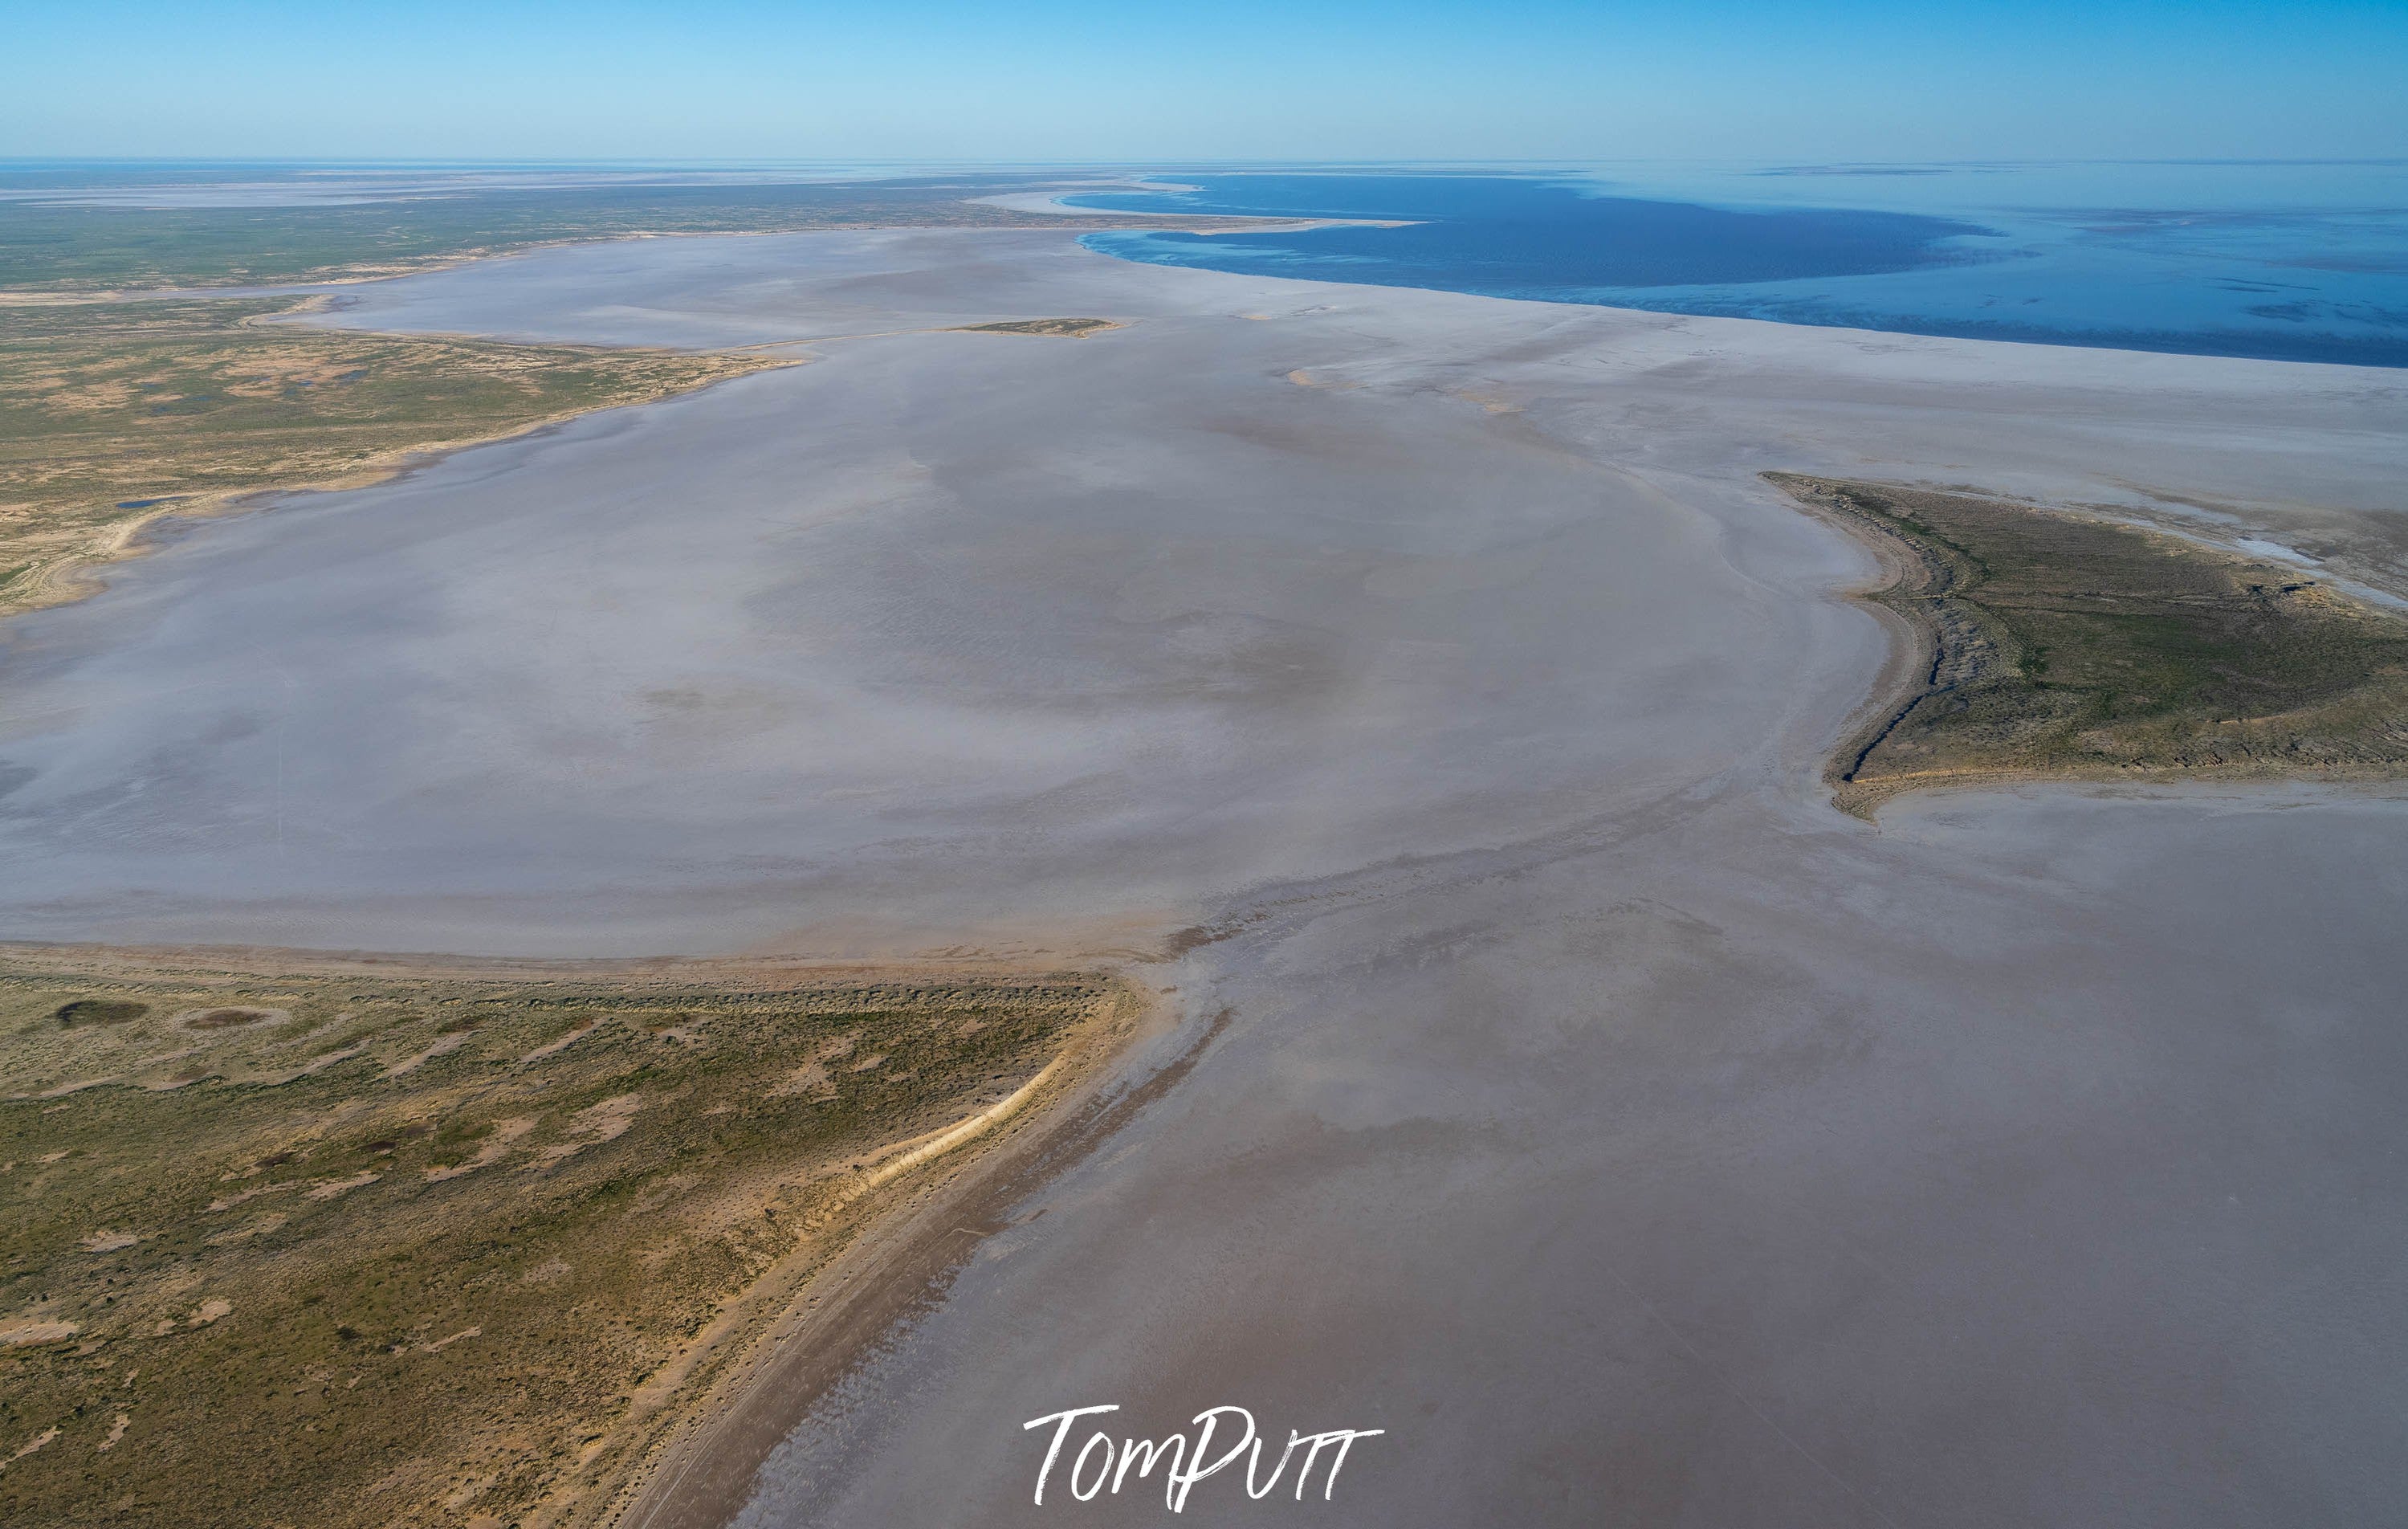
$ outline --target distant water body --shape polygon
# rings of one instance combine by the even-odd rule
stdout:
[[[1096,193],[1065,198],[1086,209],[1408,221],[1410,225],[1211,235],[1158,230],[1090,234],[1089,246],[1133,260],[1238,272],[1442,289],[1483,295],[1937,335],[2195,353],[2408,367],[2408,162],[2388,163],[1742,167],[1616,166],[1584,174],[1294,172],[1164,174],[1157,182],[1188,189]]]

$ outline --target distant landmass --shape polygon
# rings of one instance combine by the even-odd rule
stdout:
[[[1149,263],[1545,300],[1959,337],[2301,361],[2408,367],[2408,218],[2400,166],[1797,166],[1713,173],[1654,171],[1621,180],[1535,174],[1333,173],[1165,174],[1163,181],[1193,189],[1096,193],[1065,199],[1082,209],[1407,221],[1407,226],[1340,226],[1214,233],[1165,229],[1092,233],[1092,248]]]

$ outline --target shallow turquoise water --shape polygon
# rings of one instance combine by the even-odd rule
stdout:
[[[1179,266],[1928,334],[2296,360],[2408,366],[2408,163],[2344,165],[2106,165],[1742,167],[1623,166],[1584,173],[1283,172],[1164,175],[1187,190],[1096,194],[1068,199],[1087,208],[1412,220],[1407,225],[1207,236],[1165,230],[1089,235],[1089,245],[1126,258]]]

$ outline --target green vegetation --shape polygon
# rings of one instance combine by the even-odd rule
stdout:
[[[1774,474],[1773,482],[1882,548],[1894,579],[1870,598],[1908,620],[1924,648],[1900,693],[1836,757],[1830,774],[1842,805],[1861,811],[1894,792],[1925,785],[2040,776],[2170,778],[2209,774],[2380,778],[2408,771],[2408,622],[2329,590],[2301,570],[2258,562],[2102,519],[1979,497]]]
[[[302,306],[293,297],[0,307],[0,612],[59,597],[58,569],[114,551],[131,527],[168,508],[192,509],[260,489],[368,482],[412,454],[497,437],[592,409],[644,401],[778,363],[761,358],[354,334],[260,322]]]
[[[865,1211],[882,1161],[1015,1093],[1054,1058],[1116,1021],[1119,990],[1097,977],[812,981],[704,965],[615,980],[569,970],[442,974],[366,962],[295,975],[97,959],[71,951],[0,963],[0,1522],[22,1524],[445,1525],[589,1522],[684,1401],[709,1383],[808,1271],[838,1249]]]
[[[547,190],[467,189],[454,195],[293,207],[101,207],[20,202],[0,203],[0,291],[85,292],[202,285],[287,283],[395,274],[479,254],[499,253],[545,244],[650,235],[781,232],[896,225],[1066,228],[1127,226],[1159,220],[1017,212],[970,200],[1027,182],[901,181],[868,184],[638,185]]]
[[[959,326],[959,332],[1010,334],[1082,339],[1092,334],[1121,326],[1113,321],[1086,317],[1064,317],[1012,321],[1005,321]]]

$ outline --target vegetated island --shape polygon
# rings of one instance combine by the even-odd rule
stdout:
[[[1774,473],[1767,479],[1874,549],[1885,582],[1859,597],[1899,619],[1913,638],[1861,726],[1832,757],[1826,775],[1842,808],[1868,818],[1883,800],[1910,789],[2046,779],[2167,781],[2203,778],[2391,779],[2408,775],[2408,621],[2328,586],[2305,569],[2256,560],[2091,514],[1971,494]]]
[[[567,1525],[602,1520],[647,1456],[872,1218],[961,1166],[971,1137],[1004,1138],[1085,1076],[1135,1025],[1137,990],[1097,974],[801,969],[728,962],[556,968],[489,962],[446,969],[383,959],[251,961],[235,953],[18,948],[0,959],[0,1520],[13,1524]]]
[[[956,332],[1007,334],[1081,339],[1096,333],[1122,327],[1119,322],[1100,318],[1085,317],[1061,317],[995,322],[957,326]]]

